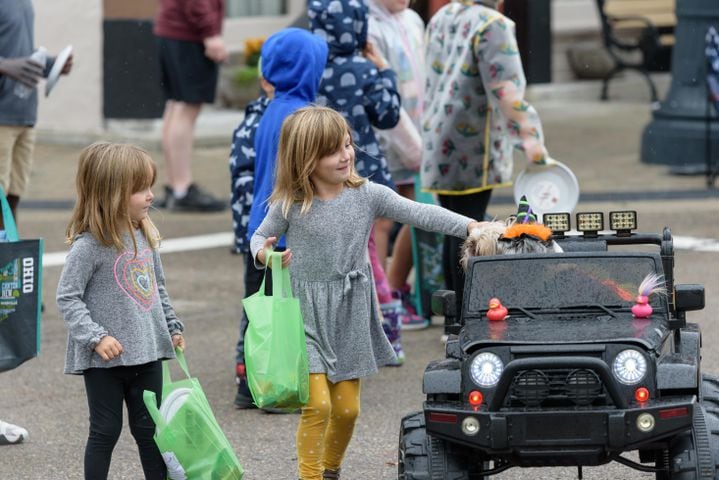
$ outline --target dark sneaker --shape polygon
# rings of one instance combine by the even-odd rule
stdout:
[[[17,444],[21,443],[28,438],[28,432],[23,428],[0,420],[0,445],[4,445]]]
[[[325,470],[323,474],[323,480],[339,480],[340,478],[340,470],[335,471],[329,470]]]
[[[195,184],[191,184],[185,196],[181,198],[177,198],[173,195],[167,196],[166,208],[172,211],[197,212],[218,212],[226,209],[228,205],[228,201],[218,199],[202,189]]]
[[[160,199],[158,199],[153,202],[153,206],[159,208],[166,208],[170,198],[173,196],[172,188],[168,185],[164,185],[163,190],[164,196]]]
[[[236,377],[237,391],[234,402],[235,407],[239,409],[252,409],[256,408],[247,383],[246,373],[244,364],[236,364]]]

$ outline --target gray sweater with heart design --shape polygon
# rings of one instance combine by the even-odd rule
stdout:
[[[76,238],[72,245],[59,281],[56,298],[59,309],[68,329],[67,351],[64,372],[71,374],[80,374],[88,368],[104,368],[145,364],[160,359],[175,358],[171,335],[182,332],[183,326],[176,316],[165,287],[165,279],[158,250],[151,248],[140,231],[133,231],[137,245],[136,255],[129,232],[122,237],[126,248],[121,252],[114,247],[103,246],[91,233],[83,233]],[[110,361],[103,360],[93,349],[106,334],[116,338],[123,347],[123,353]]]

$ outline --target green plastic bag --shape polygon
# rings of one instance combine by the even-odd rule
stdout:
[[[293,297],[288,269],[281,267],[281,253],[271,253],[268,249],[268,256],[272,269],[272,296],[265,296],[265,276],[258,292],[244,299],[243,303],[249,322],[245,337],[245,358],[248,384],[256,405],[261,408],[296,409],[306,404],[309,396],[309,372],[303,320],[298,299]]]
[[[145,390],[143,394],[143,399],[149,413],[156,425],[154,439],[168,468],[168,477],[172,480],[241,480],[244,472],[229,443],[216,420],[198,380],[191,377],[182,350],[176,349],[177,360],[187,378],[173,382],[170,376],[168,361],[163,362],[163,372],[162,405],[158,410],[155,392]]]

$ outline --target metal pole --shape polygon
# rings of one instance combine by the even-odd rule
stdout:
[[[653,113],[653,119],[645,128],[642,139],[641,161],[645,163],[670,165],[672,174],[706,174],[706,162],[702,160],[706,153],[706,141],[719,143],[719,129],[716,122],[717,112],[710,111],[709,136],[706,135],[706,100],[708,96],[708,88],[706,80],[707,68],[705,54],[705,35],[711,25],[719,28],[719,0],[676,0],[677,24],[675,30],[675,44],[672,57],[672,81],[669,92]],[[717,151],[714,146],[710,145],[711,149]]]

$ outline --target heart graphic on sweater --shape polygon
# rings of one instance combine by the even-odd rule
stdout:
[[[149,311],[155,303],[156,295],[156,285],[153,268],[152,253],[150,249],[144,249],[135,256],[133,251],[127,251],[117,257],[114,267],[114,274],[116,282],[122,291],[140,307],[143,311]]]

